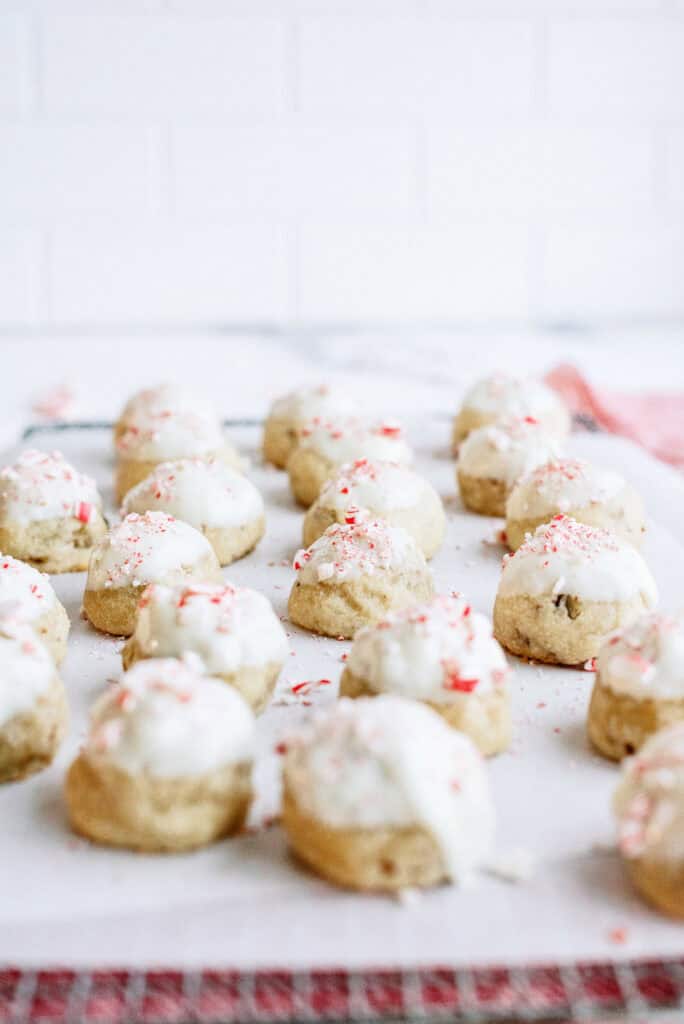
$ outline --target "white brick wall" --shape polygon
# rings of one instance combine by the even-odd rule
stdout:
[[[684,317],[684,0],[5,0],[0,6],[0,327],[214,324],[541,321],[601,322]]]

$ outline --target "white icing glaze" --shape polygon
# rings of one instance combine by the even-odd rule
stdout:
[[[403,528],[391,526],[383,520],[373,519],[361,519],[356,522],[332,525],[308,548],[297,552],[293,565],[301,582],[307,584],[314,584],[327,581],[340,582],[380,572],[418,572],[426,570],[426,563],[422,553],[411,535]]]
[[[508,416],[515,417],[534,416],[558,409],[562,404],[556,393],[541,381],[533,378],[519,378],[503,372],[497,372],[479,380],[468,390],[463,401],[463,407],[470,408],[486,414],[496,415],[497,419]]]
[[[593,505],[603,505],[620,497],[626,489],[625,480],[617,473],[596,467],[581,459],[557,459],[538,466],[518,482],[507,501],[507,517],[514,519],[535,518],[561,512],[566,513]]]
[[[57,603],[56,595],[49,581],[49,577],[23,562],[10,556],[0,554],[0,614],[14,616],[18,619],[31,622],[41,617],[54,608]]]
[[[656,584],[643,558],[631,545],[605,530],[588,526],[559,514],[549,523],[541,525],[514,554],[505,556],[498,591],[501,596],[527,595],[531,596],[569,594],[595,601],[613,601],[628,600],[641,595],[646,609],[655,606],[657,599]]]
[[[684,857],[684,723],[679,723],[651,735],[638,754],[624,761],[620,783],[614,796],[614,808],[618,824],[618,839],[621,852],[626,858],[639,858],[645,856],[651,859],[682,861]]]
[[[0,729],[16,715],[31,711],[40,696],[46,692],[55,676],[55,667],[53,659],[45,647],[39,641],[30,627],[6,620],[0,623]]]
[[[324,418],[351,415],[355,413],[358,405],[352,395],[350,390],[324,384],[313,387],[298,389],[280,397],[273,402],[268,417],[287,421],[295,426],[307,420],[317,417]]]
[[[507,485],[512,485],[524,474],[558,455],[558,443],[549,433],[547,428],[532,416],[521,418],[511,418],[473,430],[461,444],[458,455],[458,470],[468,476],[502,481]]]
[[[322,419],[314,418],[305,423],[298,431],[299,447],[303,449],[311,449],[333,464],[340,465],[364,458],[371,460],[407,464],[412,461],[412,451],[404,439],[401,426],[395,421],[380,422],[357,418]]]
[[[130,775],[145,774],[162,778],[177,778],[202,775],[230,764],[251,761],[254,750],[254,717],[248,705],[235,689],[216,679],[200,674],[176,659],[151,659],[137,663],[101,696],[91,710],[91,728],[84,748],[88,755],[112,763]]]
[[[684,700],[684,618],[654,613],[644,615],[623,629],[618,631],[605,639],[597,657],[598,680],[615,693],[628,695],[636,699],[649,699]]]
[[[432,491],[431,485],[421,476],[406,466],[394,463],[374,461],[363,458],[342,466],[334,477],[324,484],[317,502],[319,506],[341,512],[351,507],[371,510],[373,514],[381,515],[394,509],[405,509],[419,506],[428,491]]]
[[[342,700],[309,722],[287,752],[285,763],[286,780],[302,812],[334,828],[365,829],[422,826],[434,837],[441,851],[447,872],[454,881],[461,881],[482,864],[489,852],[494,831],[494,813],[482,757],[466,736],[452,729],[426,705],[387,695],[369,699]]]
[[[220,422],[214,410],[207,401],[173,385],[145,390],[134,396],[125,408],[119,423],[125,428],[115,442],[118,454],[123,459],[143,461],[159,461],[204,455],[219,451],[225,445]]]
[[[149,510],[164,511],[200,530],[206,527],[238,527],[262,518],[264,511],[264,503],[259,491],[246,477],[219,460],[186,459],[158,464],[149,476],[127,493],[122,504],[122,515],[132,512],[142,513]]]
[[[469,693],[484,694],[505,686],[509,671],[503,651],[493,636],[491,624],[486,617],[474,611],[461,595],[437,596],[431,601],[390,615],[378,624],[362,629],[356,636],[347,661],[347,668],[362,679],[376,692],[387,692],[410,698],[447,704],[466,699]]]
[[[0,472],[0,522],[4,525],[75,517],[86,524],[101,511],[102,502],[93,479],[76,471],[58,451],[47,453],[32,448],[23,452],[13,465],[4,467]]]
[[[132,513],[116,526],[93,548],[88,569],[87,589],[113,588],[142,585],[154,582],[171,582],[184,576],[180,570],[204,561],[218,566],[212,547],[201,532],[163,512],[153,511],[140,515]]]
[[[190,583],[171,586],[159,584],[148,587],[141,598],[134,637],[135,643],[146,656],[180,657],[189,652],[199,658],[204,671],[210,674],[229,675],[239,671],[242,667],[284,662],[290,650],[285,631],[266,597],[254,590],[230,585]]]

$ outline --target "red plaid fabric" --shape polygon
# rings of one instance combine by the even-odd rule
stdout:
[[[655,1010],[684,1008],[684,960],[666,962],[644,961],[621,964],[583,964],[521,968],[459,969],[439,968],[404,971],[383,970],[358,972],[334,971],[240,973],[230,970],[190,972],[160,970],[141,972],[123,970],[81,971],[57,970],[24,971],[13,967],[0,970],[0,1022],[47,1024],[164,1024],[248,1022],[341,1021],[355,1022],[433,1020],[460,1022],[510,1020],[513,1013],[517,1021],[575,1021],[622,1012],[646,1021]]]

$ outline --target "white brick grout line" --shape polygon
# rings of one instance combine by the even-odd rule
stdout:
[[[14,1024],[15,1020],[19,1024],[24,1024],[22,1023],[30,1018],[30,1008],[36,991],[37,983],[37,971],[27,971],[22,973],[16,988],[15,994],[10,1007],[9,1020],[9,1024]]]

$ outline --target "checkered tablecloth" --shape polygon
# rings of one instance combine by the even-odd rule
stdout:
[[[684,1009],[684,959],[673,962],[643,961],[614,965],[584,964],[522,968],[460,969],[438,968],[404,971],[383,970],[358,972],[334,971],[244,973],[227,970],[192,971],[68,970],[23,970],[10,967],[0,970],[0,1022],[29,1022],[51,1024],[127,1024],[136,1020],[146,1024],[234,1022],[349,1021],[353,1022],[450,1020],[454,1022],[553,1021],[609,1020],[613,1014],[627,1014],[647,1023],[658,1010]]]

